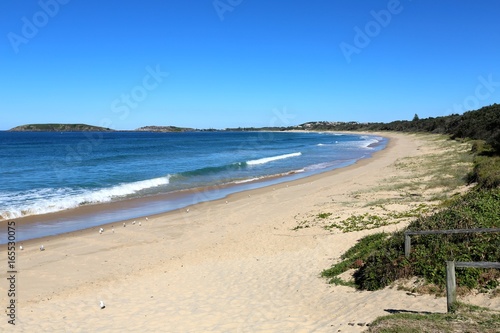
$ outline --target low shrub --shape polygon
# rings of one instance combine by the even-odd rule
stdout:
[[[351,268],[353,263],[356,259],[360,259],[364,262],[355,274],[355,281],[357,288],[371,290],[381,289],[399,279],[414,276],[423,277],[427,283],[435,284],[444,288],[445,284],[445,261],[451,260],[460,261],[485,261],[500,262],[500,233],[486,233],[412,236],[412,251],[408,260],[404,256],[404,232],[397,232],[389,236],[385,234],[377,234],[365,237],[341,257],[344,261],[323,272],[323,276],[336,276],[346,268]],[[429,216],[422,216],[418,218],[409,225],[408,230],[438,230],[500,227],[500,188],[485,190],[475,190],[452,200],[440,211]],[[498,285],[499,272],[490,270],[466,268],[456,270],[457,285],[468,288],[491,289]]]

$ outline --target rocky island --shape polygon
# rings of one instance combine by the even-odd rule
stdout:
[[[22,132],[21,131],[27,132],[31,131],[42,132],[105,132],[109,132],[113,129],[96,126],[84,124],[62,124],[54,123],[52,124],[28,124],[15,127],[8,131]]]
[[[187,128],[172,126],[146,126],[136,129],[136,131],[153,132],[187,132],[196,131],[196,129],[191,128]]]

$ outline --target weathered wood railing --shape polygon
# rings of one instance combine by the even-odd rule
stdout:
[[[446,261],[446,280],[447,302],[447,311],[450,312],[452,311],[452,307],[456,300],[456,287],[455,268],[471,268],[469,267],[478,268],[495,268],[500,269],[500,263],[496,262],[464,262]]]
[[[440,230],[433,230],[411,231],[409,230],[404,232],[405,238],[405,257],[408,258],[410,254],[411,250],[411,240],[410,235],[419,235],[442,234],[453,234],[470,233],[493,232],[500,232],[500,228],[477,228],[475,229],[462,229]]]
[[[450,312],[456,300],[456,287],[455,268],[495,268],[500,269],[500,263],[496,262],[463,262],[447,261],[446,276],[447,304],[447,310]],[[474,229],[462,229],[440,230],[405,231],[405,257],[408,258],[411,251],[411,235],[449,234],[479,233],[486,232],[500,232],[500,228],[476,228]]]

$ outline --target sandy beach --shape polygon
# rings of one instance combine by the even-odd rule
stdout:
[[[15,331],[5,315],[0,324],[0,331],[40,332],[360,332],[368,329],[366,325],[378,317],[396,311],[445,313],[446,299],[428,295],[415,295],[390,287],[377,292],[357,291],[353,288],[328,285],[319,275],[362,237],[380,231],[392,231],[404,228],[408,220],[375,229],[344,233],[337,230],[329,231],[313,223],[312,217],[325,211],[340,217],[369,212],[364,202],[395,195],[381,186],[390,186],[391,179],[418,177],[397,163],[404,159],[421,157],[439,150],[439,144],[422,136],[390,133],[377,133],[391,139],[388,147],[374,156],[349,167],[279,185],[234,194],[226,198],[155,216],[102,226],[104,232],[100,235],[98,227],[63,235],[22,242],[23,250],[16,253],[17,276],[16,287],[17,295]],[[500,300],[481,296],[468,298],[476,304],[500,310]],[[4,269],[0,274],[2,281],[1,304],[5,310],[9,300],[5,291],[7,274]],[[416,206],[412,201],[391,207],[395,210],[404,210]],[[312,221],[308,227],[294,230],[303,221]],[[3,245],[2,255],[4,262],[7,255]],[[101,299],[105,305],[104,309],[99,308]],[[46,251],[38,250],[42,243]]]

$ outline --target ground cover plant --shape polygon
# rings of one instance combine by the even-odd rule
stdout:
[[[422,332],[431,333],[460,333],[464,332],[475,333],[495,333],[499,331],[500,316],[500,312],[480,307],[457,303],[453,312],[446,314],[436,314],[401,312],[379,318],[372,323],[368,331],[372,333],[418,333]]]

